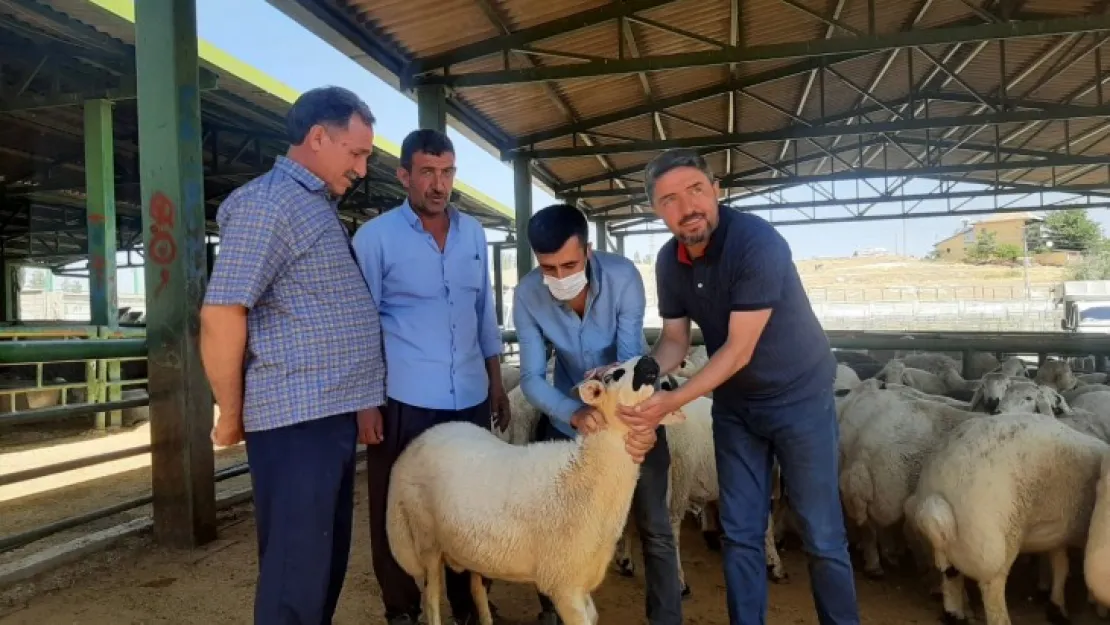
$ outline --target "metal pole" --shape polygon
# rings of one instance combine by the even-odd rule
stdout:
[[[114,161],[113,104],[108,99],[87,100],[84,104],[84,130],[88,253],[91,324],[98,326],[118,327],[117,263],[116,258],[117,239]]]
[[[217,538],[213,447],[209,436],[213,421],[213,401],[198,353],[199,309],[206,286],[205,219],[196,7],[195,0],[165,0],[135,3],[135,16],[139,143],[147,308],[148,370],[151,423],[154,536],[162,546],[190,548],[207,543]]]
[[[523,278],[534,266],[534,260],[528,239],[527,230],[527,225],[532,213],[532,200],[531,177],[530,171],[531,159],[526,156],[520,155],[513,158],[515,215],[517,263],[518,279]]]

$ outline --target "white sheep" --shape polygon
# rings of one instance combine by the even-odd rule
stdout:
[[[865,573],[876,579],[884,575],[879,554],[879,537],[902,522],[904,503],[916,487],[921,466],[943,443],[949,432],[960,423],[982,415],[935,401],[882,390],[874,392],[870,402],[864,407],[875,416],[862,422],[854,437],[840,448],[844,460],[839,477],[840,489],[847,517],[861,529]]]
[[[507,364],[501,364],[501,373],[503,388],[506,393],[509,392],[518,387],[521,376],[521,371],[518,366]]]
[[[1089,530],[1084,560],[1084,576],[1092,599],[1102,606],[1110,605],[1110,458],[1103,458],[1101,473],[1096,489],[1096,499]],[[1102,609],[1100,616],[1106,617],[1106,610]]]
[[[891,359],[875,377],[876,379],[887,382],[904,384],[933,395],[944,395],[949,389],[938,375],[932,372],[907,366],[904,361],[897,359]]]
[[[536,431],[540,417],[539,411],[526,400],[522,387],[518,385],[507,394],[510,403],[511,419],[507,428],[503,431],[491,424],[491,431],[500,439],[513,445],[522,445],[535,441]]]
[[[903,362],[907,368],[922,370],[939,376],[944,371],[949,369],[958,372],[962,370],[961,364],[954,359],[944,354],[921,352],[906,354],[897,360]]]
[[[1063,591],[1067,570],[1067,547],[1081,546],[1092,522],[1096,483],[1110,448],[1106,443],[1075,430],[1054,419],[1031,413],[1008,413],[967,420],[953,430],[947,442],[925,464],[915,494],[906,501],[905,514],[932,547],[935,567],[945,575],[942,582],[945,615],[947,619],[966,620],[967,612],[963,581],[965,575],[979,581],[988,625],[1009,625],[1004,588],[1013,562],[1021,552],[1048,553],[1053,571],[1050,613],[1053,620],[1066,619]]]
[[[847,365],[838,362],[836,369],[836,373],[833,384],[835,390],[849,390],[859,385],[861,381],[857,373]]]
[[[390,547],[400,567],[418,582],[429,625],[441,625],[440,606],[444,565],[471,572],[471,588],[482,625],[492,624],[483,578],[534,584],[540,592],[550,597],[561,620],[568,625],[596,625],[598,615],[590,594],[602,583],[630,507],[640,469],[624,448],[628,426],[615,416],[618,404],[633,405],[651,396],[659,367],[651,357],[630,359],[598,380],[587,380],[578,387],[580,397],[601,412],[605,426],[597,433],[581,435],[575,441],[546,441],[521,446],[504,443],[487,430],[462,422],[441,423],[420,435],[402,452],[392,470],[387,508],[387,530]],[[682,419],[681,412],[665,417],[664,424]]]

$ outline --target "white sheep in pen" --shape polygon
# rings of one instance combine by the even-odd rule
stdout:
[[[946,444],[925,463],[915,494],[906,501],[904,513],[931,546],[936,568],[944,574],[942,584],[946,619],[964,620],[968,617],[962,576],[974,578],[981,588],[987,625],[1010,625],[1004,588],[1013,563],[1020,553],[1047,553],[1052,565],[1052,588],[1048,618],[1055,623],[1067,619],[1063,590],[1068,568],[1068,546],[1082,547],[1091,527],[1104,528],[1109,519],[1091,517],[1096,505],[1096,486],[1110,453],[1110,445],[1044,415],[1025,413],[1010,413],[967,420],[953,430]],[[1105,576],[1089,587],[1104,593],[1107,585]],[[1104,518],[1110,513],[1104,496],[1097,507]]]
[[[626,425],[615,416],[618,405],[635,405],[652,395],[659,365],[648,356],[627,361],[598,380],[587,380],[578,387],[579,396],[603,415],[604,427],[598,433],[582,435],[573,441],[546,441],[521,446],[504,443],[486,429],[462,422],[439,424],[417,437],[399,457],[392,471],[387,509],[387,531],[391,550],[398,563],[420,586],[428,625],[439,625],[444,565],[471,572],[471,587],[482,625],[492,624],[483,577],[533,585],[550,598],[565,625],[595,625],[598,617],[591,594],[602,583],[629,511],[640,468],[625,451]],[[664,425],[683,418],[681,412],[665,417]]]

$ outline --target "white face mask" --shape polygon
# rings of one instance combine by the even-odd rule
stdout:
[[[561,301],[568,301],[573,299],[582,292],[587,283],[587,278],[584,268],[582,271],[559,279],[546,275],[543,276],[543,282],[548,288],[554,298]]]

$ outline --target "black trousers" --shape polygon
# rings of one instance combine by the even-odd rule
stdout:
[[[259,571],[254,604],[254,622],[258,625],[327,625],[331,623],[347,570],[351,539],[357,422],[353,412],[263,431],[245,433],[245,444],[253,489],[259,560]]]
[[[380,588],[387,619],[407,614],[415,619],[421,613],[421,593],[415,582],[397,563],[390,549],[386,529],[386,514],[389,482],[392,468],[397,458],[413,439],[428,429],[441,423],[452,421],[471,422],[489,430],[491,419],[489,398],[476,406],[462,410],[438,410],[415,407],[390,398],[382,411],[383,421],[383,440],[379,444],[367,446],[367,470],[369,493],[370,531],[373,569]],[[477,614],[470,591],[469,572],[456,573],[446,566],[445,578],[446,594],[454,617],[462,624],[472,619],[476,622]]]
[[[657,442],[645,457],[633,497],[631,513],[640,535],[645,564],[646,592],[646,613],[648,625],[680,625],[682,621],[682,590],[678,574],[678,556],[670,520],[667,498],[670,457],[664,426],[657,429]],[[542,415],[537,426],[537,440],[568,440],[567,436],[553,426],[546,415]],[[548,597],[539,592],[539,600],[544,612],[554,612],[554,606]]]

